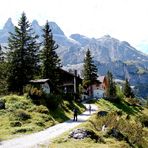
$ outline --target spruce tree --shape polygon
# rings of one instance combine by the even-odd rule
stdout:
[[[23,12],[19,21],[18,22],[18,28],[16,25],[14,33],[10,33],[10,37],[8,39],[8,47],[9,51],[8,56],[9,67],[8,71],[9,71],[8,83],[8,87],[9,91],[15,92],[19,92],[21,95],[23,92],[23,86],[27,84],[29,80],[33,78],[37,71],[38,63],[38,59],[39,61],[38,54],[40,45],[41,44],[37,43],[38,36],[36,35],[35,34],[31,27],[31,26],[24,12]]]
[[[112,98],[116,97],[116,87],[115,82],[114,82],[112,73],[108,71],[107,76],[108,87],[107,88],[107,96],[108,98]]]
[[[124,94],[127,98],[128,97],[134,98],[134,94],[130,86],[128,79],[126,79],[125,84],[124,90]]]
[[[5,60],[5,54],[2,50],[1,44],[0,46],[0,94],[6,94],[7,90],[7,80],[6,82],[7,78],[7,62]]]
[[[59,76],[58,74],[60,66],[61,68],[60,64],[60,60],[55,50],[59,47],[58,46],[55,42],[53,38],[52,30],[50,28],[48,21],[47,21],[43,29],[43,48],[41,52],[43,53],[41,53],[42,63],[42,72],[43,78],[47,78],[50,79],[51,82],[54,87],[54,89],[56,89],[59,81]]]
[[[84,69],[83,74],[84,78],[83,83],[83,85],[87,87],[93,84],[93,83],[97,78],[98,77],[97,74],[97,69],[95,65],[89,49],[88,49],[86,53],[86,55],[84,61],[84,67],[83,71]]]
[[[0,44],[0,62],[3,62],[4,60],[4,51],[3,53],[2,48]]]

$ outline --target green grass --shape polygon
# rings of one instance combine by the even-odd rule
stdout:
[[[107,143],[102,144],[104,143],[96,143],[90,139],[88,138],[81,140],[77,140],[71,139],[67,141],[63,140],[65,141],[57,141],[57,143],[53,143],[48,147],[51,148],[129,148],[129,146],[125,143],[122,141],[118,141],[114,139],[109,139],[105,142]]]
[[[54,140],[53,140],[52,144],[49,145],[50,148],[68,148],[66,147],[75,148],[130,148],[131,146],[136,147],[140,147],[147,148],[148,146],[148,129],[147,127],[143,127],[140,121],[139,120],[139,116],[141,116],[148,115],[148,109],[143,107],[133,106],[126,100],[122,100],[122,102],[118,103],[113,103],[103,99],[98,100],[100,101],[93,102],[95,101],[92,101],[88,103],[95,103],[98,107],[100,112],[101,111],[107,111],[108,115],[104,117],[101,117],[97,115],[97,113],[92,116],[88,121],[75,128],[79,128],[90,129],[92,130],[103,139],[104,142],[96,142],[89,138],[88,138],[81,140],[76,140],[72,138],[68,138],[70,131],[67,132],[62,135]],[[129,141],[124,140],[120,141],[115,138],[111,137],[107,135],[107,132],[102,132],[102,125],[105,125],[103,124],[107,124],[107,131],[108,131],[114,127],[118,129]],[[118,115],[119,110],[123,114],[119,115]],[[127,115],[131,115],[129,119],[127,119]]]
[[[4,140],[20,136],[21,135],[33,133],[39,131],[40,131],[54,125],[67,120],[73,117],[73,108],[76,107],[79,111],[79,113],[83,112],[86,108],[80,104],[73,101],[71,102],[64,100],[61,106],[60,105],[57,109],[53,110],[48,109],[46,106],[42,105],[36,105],[32,103],[31,99],[27,98],[27,96],[8,95],[10,96],[5,96],[1,98],[5,103],[6,109],[4,109],[0,110],[0,140]]]

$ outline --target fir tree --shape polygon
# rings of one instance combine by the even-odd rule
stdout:
[[[115,82],[114,82],[112,73],[108,71],[107,76],[108,87],[107,88],[107,97],[110,98],[116,97],[116,87]]]
[[[43,78],[47,78],[50,79],[51,82],[55,89],[57,87],[59,79],[58,71],[60,67],[60,60],[55,50],[59,47],[58,46],[55,42],[53,38],[52,30],[50,28],[48,21],[47,21],[43,29],[43,48],[41,52],[43,53],[41,53],[42,63],[42,72]]]
[[[97,69],[92,58],[89,48],[86,53],[86,56],[84,60],[84,66],[83,77],[84,75],[83,85],[87,87],[93,84],[93,83],[97,78],[98,77],[97,74]]]
[[[23,12],[20,19],[18,23],[18,28],[16,25],[14,33],[10,33],[10,36],[8,40],[8,47],[9,51],[8,56],[9,68],[8,87],[9,91],[15,92],[19,92],[21,95],[23,92],[23,88],[29,80],[33,78],[37,71],[38,62],[39,58],[38,57],[38,53],[40,45],[37,41],[38,36],[34,34],[34,32],[31,27],[30,23],[28,21],[26,16],[24,12]]]
[[[124,90],[124,94],[127,98],[128,97],[134,98],[134,94],[130,86],[128,79],[126,79],[125,84]]]
[[[4,51],[3,53],[2,48],[0,44],[0,62],[3,62],[4,60]]]
[[[5,60],[5,54],[2,50],[1,44],[0,46],[0,94],[6,94],[7,90],[7,80],[6,82],[7,78],[7,62]]]

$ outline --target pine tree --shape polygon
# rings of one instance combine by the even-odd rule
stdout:
[[[3,53],[2,48],[0,44],[0,62],[3,62],[4,58],[4,51]]]
[[[7,80],[6,82],[7,78],[7,62],[5,60],[5,54],[2,50],[1,44],[0,46],[0,94],[6,94],[7,90]]]
[[[38,36],[36,35],[35,34],[31,27],[31,26],[24,12],[23,12],[20,19],[18,23],[18,28],[16,25],[14,33],[10,33],[10,37],[8,39],[8,47],[9,51],[8,56],[9,68],[8,87],[9,91],[15,92],[19,92],[21,95],[23,92],[23,88],[29,80],[33,78],[37,71],[38,63],[38,59],[39,61],[38,54],[40,45],[41,44],[37,43]]]
[[[134,98],[134,94],[130,86],[128,79],[126,79],[125,84],[124,90],[124,94],[127,98],[128,97]]]
[[[97,78],[98,77],[97,74],[97,69],[92,58],[89,48],[86,53],[86,56],[84,60],[84,66],[83,77],[84,75],[83,85],[87,87],[93,84],[93,83]]]
[[[107,76],[108,87],[107,88],[107,97],[110,98],[116,97],[116,87],[115,82],[114,82],[112,73],[108,71]]]
[[[43,78],[47,78],[50,79],[51,82],[55,89],[57,87],[59,79],[58,71],[61,66],[60,65],[60,60],[55,50],[59,47],[58,46],[55,42],[53,38],[52,30],[50,28],[48,21],[47,21],[43,29],[43,48],[41,52],[43,53],[41,53],[42,63],[42,72]]]

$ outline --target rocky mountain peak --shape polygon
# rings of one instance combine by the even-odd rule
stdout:
[[[10,19],[9,17],[5,24],[3,28],[3,30],[5,30],[10,31],[14,29],[14,25],[13,25],[11,17]]]
[[[75,40],[81,44],[83,46],[89,43],[90,40],[91,39],[83,35],[79,34],[73,34],[69,37]]]
[[[37,35],[41,36],[42,34],[42,29],[40,25],[39,25],[37,20],[33,20],[31,24],[33,29]]]
[[[49,22],[49,24],[52,30],[53,34],[60,35],[66,36],[65,35],[64,33],[59,26],[54,22]]]
[[[32,22],[32,26],[39,26],[38,21],[37,20],[33,20]]]

